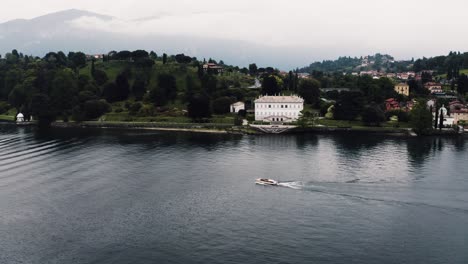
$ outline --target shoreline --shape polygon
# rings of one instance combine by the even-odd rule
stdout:
[[[78,123],[72,122],[53,122],[51,125],[52,128],[85,128],[108,129],[116,129],[139,130],[165,131],[172,132],[185,132],[200,133],[223,134],[228,134],[232,126],[223,124],[171,124],[161,123],[139,122],[110,122],[88,121]]]
[[[52,128],[84,128],[107,129],[145,130],[173,132],[206,133],[204,134],[224,134],[247,135],[269,135],[269,133],[265,133],[248,126],[244,126],[240,127],[229,124],[201,123],[166,123],[144,122],[112,122],[90,121],[84,121],[79,123],[71,122],[53,122],[51,125]],[[299,128],[301,127],[292,128],[281,135],[294,134],[298,135],[301,134],[355,134],[353,133],[380,135],[403,137],[417,137],[411,129],[407,128],[371,127],[337,127],[315,126],[316,127]],[[458,133],[452,130],[447,130],[443,131],[435,131],[431,134],[422,136],[467,136],[467,133]],[[14,122],[4,122],[3,120],[0,124],[23,126],[34,126],[36,123],[18,124]]]

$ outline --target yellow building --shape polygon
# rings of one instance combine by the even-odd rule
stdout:
[[[409,96],[410,92],[410,90],[409,85],[408,85],[404,83],[399,83],[401,84],[397,84],[394,88],[395,91],[400,94],[407,96]]]

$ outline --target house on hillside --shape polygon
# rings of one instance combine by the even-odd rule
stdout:
[[[410,92],[410,88],[408,84],[404,83],[400,83],[396,85],[395,84],[394,90],[399,94],[406,95],[404,96],[409,96]]]
[[[224,67],[215,63],[207,63],[203,65],[203,69],[205,73],[207,73],[209,72],[217,74],[225,72],[224,71]]]
[[[304,99],[295,95],[290,96],[262,96],[254,101],[255,105],[255,121],[277,122],[288,123],[296,121],[300,116],[301,112],[304,108]]]
[[[466,108],[464,104],[457,100],[453,101],[452,100],[449,104],[449,108],[451,112],[455,110],[460,110],[464,108]]]
[[[401,109],[400,106],[399,102],[394,98],[390,98],[385,101],[385,111],[399,110]]]
[[[443,93],[442,86],[442,84],[433,82],[429,82],[425,84],[424,83],[424,87],[428,90],[429,90],[431,94],[439,93]]]

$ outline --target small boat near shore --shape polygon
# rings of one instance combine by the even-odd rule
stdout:
[[[262,178],[258,178],[260,179],[256,179],[255,184],[269,186],[278,186],[278,181],[277,181],[270,179]]]

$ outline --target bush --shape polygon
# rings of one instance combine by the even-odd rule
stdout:
[[[93,74],[93,77],[96,82],[98,85],[102,85],[106,83],[108,81],[108,77],[106,73],[107,72],[105,72],[101,70],[96,69]]]
[[[219,98],[214,100],[212,104],[214,114],[225,114],[230,112],[231,99],[228,97],[221,97]]]
[[[393,111],[388,111],[385,113],[386,119],[386,120],[390,120],[391,117],[394,116],[398,117],[398,121],[401,122],[409,122],[409,115],[407,112],[399,110],[391,110]]]
[[[110,111],[111,110],[111,106],[104,100],[89,100],[84,103],[84,116],[88,119],[93,119],[97,118]]]
[[[384,113],[381,109],[381,108],[376,105],[365,107],[362,114],[362,121],[368,125],[372,125],[373,124],[378,126],[382,122],[386,120],[385,114]]]
[[[242,116],[239,115],[235,117],[234,121],[234,125],[237,126],[242,126],[243,124],[243,120]]]
[[[239,110],[238,112],[238,116],[240,116],[244,118],[248,115],[247,114],[246,110]]]
[[[150,105],[145,105],[141,107],[138,114],[140,116],[153,116],[155,114],[155,110],[154,106]]]
[[[129,107],[129,113],[132,115],[134,115],[139,112],[139,111],[142,107],[142,104],[138,102],[137,102],[133,104]]]
[[[321,102],[320,105],[320,116],[325,116],[327,114],[328,110],[333,104],[329,102]]]
[[[128,110],[131,108],[132,104],[131,102],[127,101],[124,103],[124,107]]]
[[[119,113],[123,112],[123,109],[121,107],[117,107],[114,111],[115,113]]]

